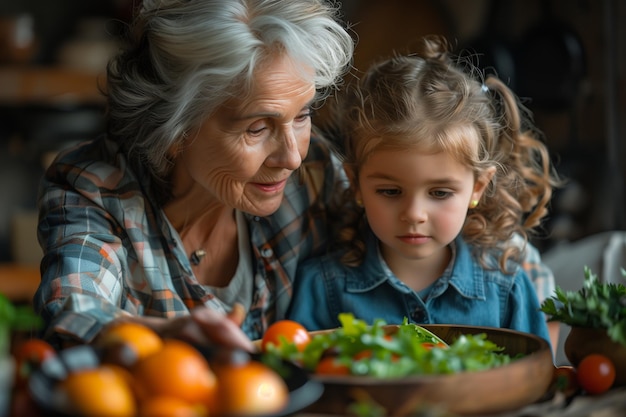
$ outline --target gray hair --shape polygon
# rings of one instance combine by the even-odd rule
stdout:
[[[200,125],[204,119],[236,94],[245,94],[250,85],[255,69],[266,59],[277,51],[284,53],[300,64],[315,69],[314,82],[320,99],[325,98],[340,85],[352,62],[354,41],[340,21],[340,10],[337,4],[322,0],[145,0],[131,28],[128,48],[112,59],[107,68],[108,134],[120,143],[127,152],[147,164],[154,176],[164,178],[169,171],[168,150],[189,131]]]

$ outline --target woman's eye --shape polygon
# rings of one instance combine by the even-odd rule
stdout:
[[[263,122],[256,122],[249,127],[247,131],[251,135],[257,136],[261,134],[266,128],[267,130],[267,124]]]
[[[294,120],[298,123],[306,122],[307,121],[312,117],[313,113],[313,111],[309,109],[308,110],[298,115]]]

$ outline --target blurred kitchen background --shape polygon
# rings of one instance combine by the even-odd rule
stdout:
[[[494,71],[516,91],[534,113],[536,123],[543,131],[559,172],[568,179],[568,184],[554,195],[551,214],[545,225],[545,232],[533,240],[542,251],[601,232],[626,229],[625,187],[626,165],[626,24],[626,0],[343,0],[344,16],[359,39],[355,59],[356,69],[364,69],[372,61],[396,52],[408,52],[412,41],[423,34],[443,34],[467,51],[473,51],[478,64],[487,71]],[[0,262],[37,263],[40,256],[35,234],[38,181],[51,158],[63,147],[94,137],[103,130],[103,102],[99,92],[107,59],[119,48],[119,35],[132,17],[137,0],[0,0]]]

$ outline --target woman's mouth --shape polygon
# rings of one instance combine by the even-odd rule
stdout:
[[[258,183],[250,183],[256,188],[264,193],[271,194],[279,193],[283,191],[286,185],[287,179],[276,182]]]

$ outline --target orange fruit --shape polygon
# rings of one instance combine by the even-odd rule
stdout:
[[[284,319],[275,322],[270,325],[264,334],[261,340],[261,346],[263,351],[267,351],[267,346],[271,344],[277,347],[281,346],[284,343],[289,343],[294,344],[298,351],[303,351],[310,342],[311,340],[311,336],[305,327],[299,323],[291,320]]]
[[[286,383],[274,370],[261,362],[249,360],[244,362],[236,361],[215,368],[218,380],[215,404],[215,409],[210,409],[212,415],[229,415],[248,416],[280,412],[288,404],[289,392]]]
[[[185,401],[178,398],[165,396],[158,396],[147,399],[140,404],[138,417],[204,417],[208,415],[204,408],[194,406]]]
[[[132,369],[133,376],[136,382],[136,389],[141,400],[145,400],[152,397],[161,396],[174,397],[192,404],[202,404],[207,407],[211,405],[217,385],[216,377],[204,356],[196,349],[184,341],[172,339],[165,339],[161,349],[137,361]]]
[[[163,342],[160,336],[152,329],[142,324],[131,322],[119,322],[104,328],[96,344],[100,347],[106,349],[114,349],[122,345],[130,346],[134,351],[136,355],[136,361],[159,350],[162,346]]]
[[[73,414],[94,417],[135,417],[137,409],[136,401],[127,376],[122,372],[122,368],[114,367],[107,365],[102,365],[98,367],[82,370],[71,373],[64,380],[59,383],[57,398],[61,398],[62,408],[67,410],[69,414]]]

